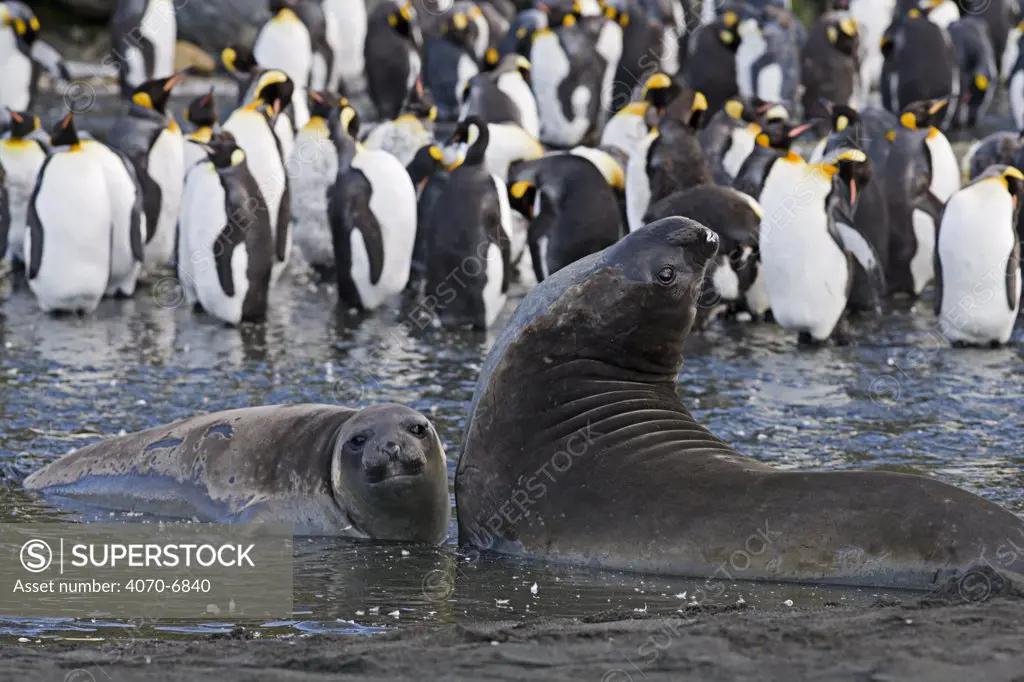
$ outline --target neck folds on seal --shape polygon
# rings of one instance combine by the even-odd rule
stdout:
[[[508,523],[502,527],[509,533],[486,532],[492,541],[480,543],[479,527],[531,477],[548,463],[553,467],[545,496],[534,508],[538,516],[557,512],[557,488],[578,490],[595,471],[594,466],[608,466],[623,454],[657,457],[695,447],[718,449],[729,455],[735,452],[694,421],[676,394],[676,381],[707,263],[717,250],[717,236],[693,221],[671,217],[636,231],[615,245],[563,269],[537,287],[522,303],[487,358],[475,394],[456,483],[461,537],[475,544],[512,553],[528,553],[528,547],[502,545],[517,540],[529,545]],[[460,493],[474,488],[497,492],[489,499]],[[557,474],[559,452],[574,455],[563,463],[564,475]]]

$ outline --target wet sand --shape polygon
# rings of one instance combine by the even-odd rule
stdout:
[[[50,680],[70,682],[188,681],[214,679],[223,682],[250,680],[313,681],[357,678],[364,680],[591,680],[605,682],[638,682],[645,680],[805,680],[865,681],[1024,680],[1024,600],[999,598],[977,605],[929,599],[882,602],[871,607],[759,610],[744,606],[692,610],[673,618],[636,618],[616,612],[580,620],[551,619],[525,626],[512,621],[407,629],[375,637],[299,637],[282,640],[253,639],[247,631],[195,641],[130,641],[110,645],[71,643],[0,645],[0,680]]]

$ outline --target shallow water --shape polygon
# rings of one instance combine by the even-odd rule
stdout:
[[[498,333],[406,332],[398,309],[363,318],[336,312],[334,292],[286,277],[273,294],[268,324],[232,330],[179,306],[164,286],[143,288],[132,301],[106,301],[87,319],[42,316],[25,286],[5,285],[0,316],[0,462],[32,469],[99,438],[147,428],[206,411],[281,402],[336,402],[358,406],[385,401],[407,403],[431,416],[449,453],[449,473],[453,476],[464,417],[483,358]],[[964,487],[1024,515],[1024,487],[1021,408],[1024,389],[1024,324],[1019,324],[1008,349],[955,350],[938,343],[929,300],[853,324],[854,346],[810,350],[797,348],[794,338],[774,325],[722,324],[690,341],[678,391],[699,420],[744,453],[781,467],[810,469],[883,468],[918,472]],[[724,582],[712,593],[702,581],[599,572],[457,553],[453,521],[449,546],[434,549],[304,539],[296,541],[294,618],[247,625],[265,636],[287,637],[317,632],[369,634],[407,625],[550,617],[587,617],[607,611],[674,613],[700,595],[701,604],[735,604],[739,599],[760,608],[872,602],[884,594],[876,590],[848,590]],[[233,632],[235,623],[163,622],[138,624],[106,620],[13,620],[0,617],[0,637],[101,640]],[[66,518],[15,488],[0,486],[0,524]],[[100,135],[106,111],[112,115],[117,106],[102,99],[88,126]]]

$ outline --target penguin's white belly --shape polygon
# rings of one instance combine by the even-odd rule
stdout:
[[[24,111],[29,108],[32,73],[32,63],[28,57],[19,52],[13,41],[5,39],[0,39],[0,71],[4,76],[0,84],[0,108],[5,107],[14,111]],[[0,33],[10,34],[11,30],[4,26]]]
[[[329,8],[340,39],[339,45],[335,50],[335,60],[340,78],[350,85],[362,80],[364,68],[364,51],[367,28],[367,14],[364,0],[324,0],[323,5],[325,10]]]
[[[647,163],[650,146],[657,137],[657,133],[651,133],[639,144],[636,150],[630,157],[627,165],[625,194],[628,228],[631,233],[643,225],[643,217],[649,207],[651,195],[650,182],[647,173]]]
[[[1019,28],[1015,27],[1009,31],[1003,54],[995,56],[1000,59],[1000,82],[1007,82],[1017,61],[1019,54],[1019,40],[1024,33]]]
[[[154,61],[152,74],[147,75],[143,80],[170,77],[174,72],[174,64],[177,34],[176,18],[174,6],[170,0],[149,0],[140,27],[141,34],[150,41],[154,48]]]
[[[191,306],[198,301],[193,270],[196,263],[201,262],[204,256],[192,248],[189,242],[189,233],[186,215],[189,206],[194,204],[201,190],[202,177],[209,172],[209,162],[200,162],[187,167],[185,176],[178,239],[176,259],[176,273],[187,304]]]
[[[916,250],[910,261],[910,269],[913,281],[914,293],[920,296],[926,285],[934,278],[934,265],[935,229],[934,221],[928,214],[921,210],[915,209],[912,214],[912,227],[916,243]]]
[[[617,22],[606,21],[599,34],[596,49],[606,63],[602,81],[601,99],[602,107],[605,112],[611,112],[614,86],[614,78],[621,57],[623,46],[623,29]],[[678,51],[677,42],[675,51]]]
[[[395,120],[382,122],[371,130],[364,142],[366,148],[385,151],[396,157],[403,166],[408,166],[420,148],[433,142],[433,135],[420,120],[410,116],[402,116]]]
[[[510,74],[500,76],[497,83],[498,88],[511,99],[518,109],[523,129],[533,137],[539,140],[540,130],[540,123],[537,102],[531,89],[519,74]]]
[[[1017,129],[1020,130],[1024,125],[1024,70],[1020,70],[1012,73],[1008,88],[1011,112]]]
[[[286,115],[279,115],[274,124],[274,132],[280,147],[280,154],[281,158],[287,159],[291,158],[293,153],[296,139],[296,134],[292,126],[292,122]]]
[[[548,144],[563,147],[570,147],[578,144],[591,125],[585,110],[589,104],[589,91],[584,87],[578,87],[571,97],[572,121],[566,117],[558,91],[559,86],[571,74],[571,65],[556,35],[551,32],[535,37],[531,50],[530,60],[533,65],[532,82],[539,112],[541,140]]]
[[[489,143],[485,151],[485,164],[488,170],[503,182],[507,180],[508,169],[511,163],[521,160],[532,160],[541,158],[544,154],[543,147],[524,130],[515,124],[507,123],[500,124],[488,124]]]
[[[760,69],[757,75],[756,90],[756,95],[763,100],[770,102],[782,102],[783,72],[780,64],[773,62]]]
[[[118,291],[128,296],[134,295],[137,279],[143,264],[136,260],[132,250],[131,239],[131,227],[136,201],[136,185],[122,159],[106,146],[94,141],[82,142],[84,153],[90,154],[102,168],[110,202],[112,233],[111,239],[110,278],[106,291],[106,295],[113,295]],[[145,215],[140,216],[143,240],[145,237]]]
[[[930,156],[932,174],[930,190],[939,200],[945,202],[960,188],[960,175],[959,164],[948,140],[942,133],[934,133],[932,137],[925,140]]]
[[[334,261],[333,239],[327,215],[327,192],[336,179],[338,165],[337,152],[326,128],[308,125],[298,135],[295,148],[289,168],[292,174],[291,199],[295,243],[305,262],[315,266],[330,266]]]
[[[156,233],[145,246],[145,261],[147,267],[159,267],[169,263],[173,255],[178,220],[180,212],[184,175],[184,139],[179,127],[172,129],[168,128],[162,131],[150,151],[147,161],[147,172],[161,189],[161,203],[157,225],[148,227]]]
[[[674,75],[678,72],[679,68],[678,42],[679,37],[675,27],[665,27],[662,34],[662,51],[660,55],[660,70],[666,73]]]
[[[237,110],[224,125],[224,130],[233,134],[237,143],[245,152],[248,166],[266,202],[271,228],[272,244],[276,244],[279,228],[278,221],[280,208],[286,186],[287,176],[278,148],[276,138],[262,114],[246,110]],[[276,260],[275,251],[275,264],[271,282],[276,281],[283,267]]]
[[[740,94],[747,97],[756,95],[755,75],[753,71],[753,65],[764,52],[765,46],[763,41],[753,40],[745,40],[740,42],[735,55],[737,83],[737,88]]]
[[[824,157],[824,151],[828,141],[828,137],[821,140],[816,144],[808,158],[808,163],[820,163]]]
[[[540,260],[539,267],[544,278],[547,279],[550,275],[547,262],[547,255],[549,244],[549,237],[545,235],[537,239],[537,248],[539,260]]]
[[[744,294],[744,299],[748,310],[754,315],[762,316],[768,312],[771,308],[771,304],[765,283],[764,270],[763,266],[759,262],[757,273],[753,282],[750,287]]]
[[[0,141],[0,164],[7,172],[7,185],[10,216],[10,226],[8,236],[8,256],[22,262],[28,207],[39,171],[45,159],[45,153],[35,141],[5,140]]]
[[[143,82],[147,80],[147,67],[144,54],[140,48],[136,46],[133,42],[129,41],[124,56],[126,72],[125,80],[128,85],[133,88],[137,87]]]
[[[751,134],[746,128],[738,128],[732,131],[730,146],[723,156],[722,162],[724,170],[730,177],[735,178],[744,162],[754,149],[756,136]]]
[[[111,220],[110,205],[103,171],[99,164],[83,151],[61,152],[49,162],[34,201],[35,208],[42,228],[42,252],[38,271],[28,284],[45,312],[58,311],[95,310],[107,286],[110,262]],[[30,260],[32,236],[28,230],[25,240],[25,252]]]
[[[462,95],[470,80],[479,73],[479,69],[476,63],[470,55],[464,53],[461,54],[457,63],[456,81],[454,93],[453,92],[455,102],[461,101]]]
[[[720,255],[716,257],[715,269],[712,275],[712,283],[718,298],[722,301],[732,302],[738,300],[740,295],[738,276],[734,270],[727,255]]]
[[[369,261],[361,233],[354,229],[351,236],[352,258],[351,276],[365,308],[374,309],[403,290],[408,282],[417,224],[417,197],[415,188],[405,169],[396,158],[384,152],[366,150],[357,154],[351,166],[364,174],[372,189],[369,206],[381,230],[383,249],[383,265],[381,275],[376,285],[371,282]]]
[[[419,54],[415,50],[409,49],[409,72],[406,84],[406,91],[409,92],[414,88],[416,83],[420,76],[422,65]]]
[[[648,128],[642,116],[626,112],[620,111],[608,121],[604,128],[600,141],[600,147],[615,147],[625,153],[630,158],[638,146],[648,134]]]
[[[485,313],[485,326],[489,328],[498,318],[507,300],[507,295],[502,292],[502,287],[504,275],[504,267],[500,248],[492,242],[488,245],[485,270],[486,274],[486,279],[482,292],[482,296]]]
[[[846,306],[849,266],[846,255],[828,233],[824,201],[829,188],[821,179],[812,177],[812,167],[781,162],[786,164],[780,173],[774,168],[769,173],[760,200],[764,212],[759,240],[762,267],[766,289],[776,321],[785,328],[809,333],[817,340],[828,339]],[[808,199],[794,200],[796,189],[802,186]]]
[[[253,46],[253,56],[263,68],[278,69],[283,70],[295,83],[297,89],[309,87],[313,59],[310,35],[305,25],[296,18],[287,20],[270,20],[262,28]]]
[[[517,233],[516,224],[513,218],[513,214],[508,197],[506,184],[499,176],[491,175],[497,193],[501,226],[510,243],[510,262],[516,261],[524,250],[526,242],[526,233]]]
[[[231,274],[235,295],[229,297],[223,290],[217,273],[216,258],[223,248],[216,242],[228,224],[226,197],[220,178],[211,163],[198,165],[189,175],[188,204],[182,211],[182,226],[183,238],[191,252],[185,271],[198,300],[209,314],[231,324],[237,324],[241,321],[243,304],[249,287],[247,275],[248,255],[244,242],[234,247],[231,258]]]
[[[982,344],[994,341],[1005,344],[1010,338],[1020,306],[1020,283],[1019,276],[1012,292],[1007,292],[1007,263],[1014,241],[1013,207],[1009,195],[997,180],[984,180],[954,196],[946,208],[938,238],[937,250],[942,269],[942,298],[939,316],[940,330],[948,340]],[[981,214],[985,220],[977,220]]]

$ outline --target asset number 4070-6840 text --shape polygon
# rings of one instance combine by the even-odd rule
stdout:
[[[200,592],[205,593],[209,592],[211,588],[210,581],[206,579],[179,579],[169,582],[162,579],[135,579],[127,582],[125,586],[126,591],[133,592],[154,592],[161,593],[165,592],[178,593]]]

